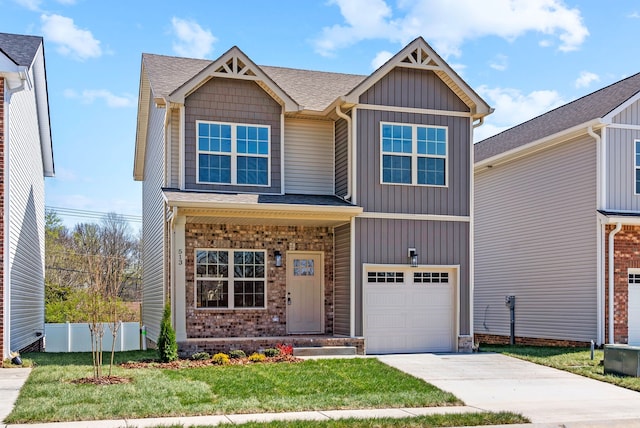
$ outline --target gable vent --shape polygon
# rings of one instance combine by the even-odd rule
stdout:
[[[439,64],[433,60],[425,50],[419,47],[409,53],[401,62],[407,64],[412,64],[424,66],[439,67]]]
[[[238,57],[232,57],[215,70],[216,73],[235,75],[248,76],[256,76],[256,73]]]

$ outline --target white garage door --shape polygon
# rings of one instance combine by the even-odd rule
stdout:
[[[628,274],[628,344],[636,346],[640,346],[640,269],[629,269]]]
[[[437,352],[455,352],[455,285],[456,273],[455,269],[434,269],[398,267],[370,267],[365,268],[364,287],[364,329],[366,349],[367,354]]]

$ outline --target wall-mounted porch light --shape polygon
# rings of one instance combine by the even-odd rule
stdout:
[[[277,267],[281,267],[282,265],[282,255],[280,251],[276,250],[274,253],[275,259],[275,266]]]
[[[417,267],[418,265],[418,254],[415,248],[409,248],[408,251],[408,259],[409,257],[411,267]]]

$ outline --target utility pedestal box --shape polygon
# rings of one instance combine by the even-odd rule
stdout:
[[[608,374],[625,375],[629,376],[640,377],[640,347],[627,345],[604,345],[604,373]]]

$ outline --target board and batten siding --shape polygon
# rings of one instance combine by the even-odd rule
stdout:
[[[606,183],[607,191],[606,210],[617,211],[640,211],[640,195],[635,193],[635,141],[640,140],[640,130],[636,129],[612,128],[606,128],[606,154],[607,160],[606,164],[607,172]],[[630,105],[613,118],[612,122],[617,124],[640,125],[640,100]]]
[[[165,176],[164,163],[165,159],[164,128],[164,122],[165,110],[157,108],[152,101],[149,110],[149,124],[145,155],[144,179],[142,185],[143,204],[142,209],[143,216],[142,285],[143,294],[142,321],[147,329],[147,338],[155,342],[159,334],[165,299],[165,289],[164,285],[165,271],[165,259],[164,255],[165,239],[164,203],[162,194],[163,180]]]
[[[406,267],[410,266],[407,254],[408,248],[415,248],[419,256],[419,265],[460,265],[460,293],[458,302],[460,310],[459,328],[462,335],[470,335],[470,300],[469,239],[470,231],[468,222],[455,222],[365,218],[357,217],[355,223],[356,243],[355,254],[356,284],[360,284],[356,289],[355,313],[361,315],[356,317],[356,335],[363,335],[362,317],[363,311],[363,288],[362,267],[364,263],[375,264],[396,264]]]
[[[357,203],[369,212],[401,213],[466,216],[470,215],[470,176],[471,172],[470,159],[470,118],[370,110],[357,110],[357,190]],[[445,126],[448,132],[447,187],[388,184],[381,184],[381,122],[385,122]]]
[[[256,83],[251,81],[222,78],[212,78],[185,99],[185,125],[184,129],[185,137],[184,163],[185,169],[185,187],[192,190],[269,193],[281,193],[281,123],[282,107]],[[197,154],[196,125],[197,120],[270,126],[270,186],[253,186],[218,184],[197,184],[196,158]]]
[[[350,290],[350,266],[351,262],[350,241],[350,223],[334,228],[334,255],[335,259],[334,264],[334,334],[349,336],[350,332],[351,297]]]
[[[295,119],[286,118],[285,123],[285,143],[286,151],[284,156],[285,164],[285,194],[334,195],[334,122],[330,121]]]
[[[6,222],[5,238],[7,242],[8,272],[5,272],[5,279],[10,289],[10,308],[9,312],[10,332],[10,348],[5,351],[18,351],[37,341],[39,337],[36,333],[44,333],[44,208],[45,201],[43,161],[40,141],[40,130],[37,117],[35,90],[32,86],[13,94],[8,105],[8,138],[5,144],[6,151],[5,155],[8,160],[8,182],[5,188],[5,203],[8,208]],[[34,78],[32,67],[29,71],[31,82]],[[39,55],[36,61],[44,61]]]
[[[345,119],[339,119],[335,124],[335,194],[342,197],[346,196],[348,192],[348,170],[349,166],[348,151],[348,125]]]
[[[596,146],[594,139],[588,136],[477,172],[475,176],[475,276],[474,323],[475,333],[510,336],[510,315],[505,303],[505,295],[516,295],[515,336],[587,342],[597,337],[597,285]]]
[[[180,180],[180,132],[181,132],[180,113],[179,109],[174,108],[170,110],[170,118],[169,129],[170,135],[169,152],[167,155],[167,159],[169,163],[169,178],[167,181],[167,187],[179,188]]]

